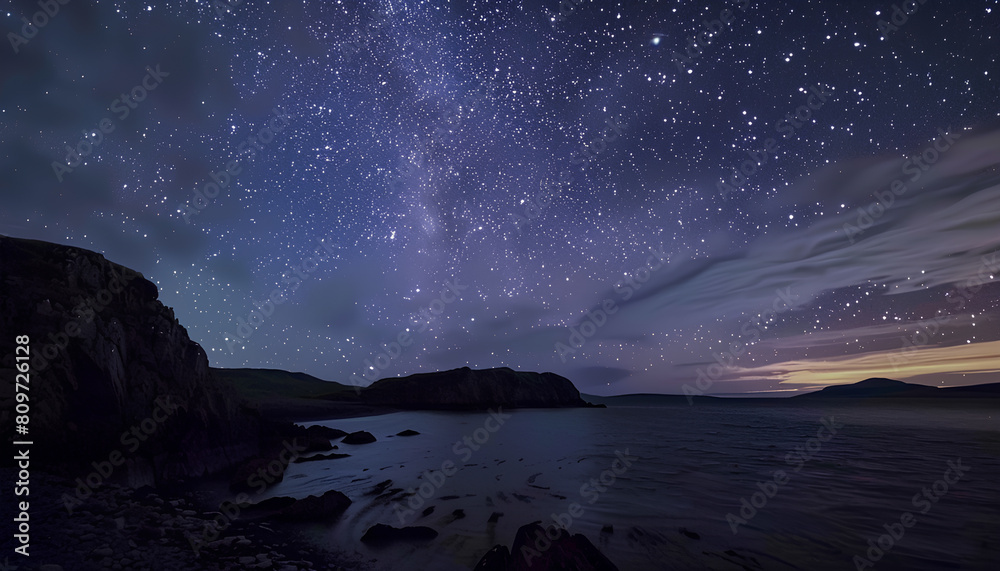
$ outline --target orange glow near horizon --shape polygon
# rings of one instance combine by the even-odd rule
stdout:
[[[885,377],[903,381],[915,377],[936,374],[943,375],[945,379],[964,374],[1000,373],[1000,341],[987,342],[948,347],[930,347],[903,352],[899,350],[874,352],[836,360],[814,361],[801,360],[781,362],[753,368],[737,368],[733,380],[737,381],[741,378],[767,378],[778,379],[782,385],[803,385],[798,388],[849,384],[873,377]],[[954,386],[946,382],[944,386]]]

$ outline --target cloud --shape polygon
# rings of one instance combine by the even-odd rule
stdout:
[[[835,359],[788,361],[750,368],[737,368],[730,375],[734,378],[756,379],[761,377],[780,380],[782,385],[823,386],[851,383],[873,377],[886,377],[901,380],[934,375],[941,381],[947,376],[952,382],[966,375],[1000,374],[1000,341],[988,342],[947,347],[922,348],[914,352],[902,353],[898,350],[872,352]]]
[[[824,217],[806,228],[779,231],[759,239],[741,251],[673,264],[656,274],[638,295],[626,301],[610,290],[603,297],[619,300],[620,311],[598,335],[611,336],[647,328],[650,320],[666,319],[680,327],[692,327],[712,321],[714,316],[754,315],[773,305],[778,291],[789,287],[798,304],[806,304],[826,292],[870,283],[887,284],[890,295],[975,280],[1000,248],[1000,158],[1000,132],[973,138],[969,134],[919,181],[923,190],[912,189],[851,244],[843,225],[857,222],[857,210]],[[888,161],[868,169],[869,176],[880,175],[879,182],[837,179],[843,184],[862,184],[867,188],[887,187],[892,171]]]

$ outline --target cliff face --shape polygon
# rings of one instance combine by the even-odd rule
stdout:
[[[0,409],[0,432],[13,435],[14,337],[27,334],[30,340],[30,437],[35,443],[34,455],[69,465],[106,461],[115,450],[126,459],[123,469],[133,485],[219,471],[257,451],[258,421],[241,407],[231,388],[211,375],[205,351],[189,338],[171,310],[160,303],[156,286],[134,271],[106,260],[102,255],[82,249],[0,236],[0,372],[5,388]]]
[[[401,378],[381,379],[362,391],[362,400],[370,404],[409,409],[482,409],[499,406],[507,408],[538,408],[587,406],[570,380],[552,373],[518,372],[506,367],[493,369],[477,370],[465,367],[443,372],[417,374]]]

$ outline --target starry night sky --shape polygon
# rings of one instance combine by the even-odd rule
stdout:
[[[0,233],[90,248],[149,277],[216,367],[276,367],[343,382],[466,366],[551,371],[567,376],[585,393],[680,392],[699,378],[706,394],[804,390],[878,375],[942,386],[1000,381],[1000,134],[1000,1],[927,2],[892,31],[893,3],[816,1],[590,2],[555,1],[395,2],[259,1],[118,2],[71,0],[29,39],[11,39],[39,9],[37,2],[3,2],[0,59]],[[65,146],[92,151],[77,163]]]

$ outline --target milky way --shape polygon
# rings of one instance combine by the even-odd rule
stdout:
[[[149,277],[215,366],[280,367],[346,383],[462,366],[551,371],[567,376],[586,392],[741,393],[800,390],[877,375],[946,386],[998,380],[1000,246],[999,2],[897,3],[806,1],[766,2],[404,2],[70,2],[49,16],[34,2],[8,2],[2,23],[0,115],[1,234],[66,243],[94,250]]]

